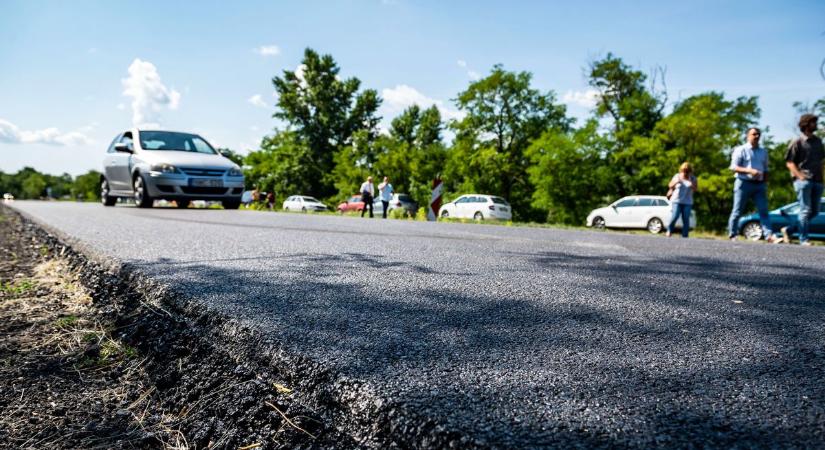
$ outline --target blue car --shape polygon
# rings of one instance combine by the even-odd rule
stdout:
[[[798,201],[781,207],[770,212],[771,229],[775,233],[780,233],[781,228],[788,226],[796,222],[799,208]],[[762,236],[762,231],[757,213],[756,213],[739,218],[739,229],[741,234],[747,238],[753,240],[759,240]],[[825,211],[821,211],[810,223],[809,234],[810,239],[825,239]],[[820,204],[825,208],[825,197]],[[790,237],[797,237],[796,233]]]

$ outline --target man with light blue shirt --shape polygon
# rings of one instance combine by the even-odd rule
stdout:
[[[392,200],[393,192],[393,188],[389,181],[388,177],[385,176],[382,183],[378,186],[379,188],[380,195],[383,208],[383,218],[386,219],[387,217],[387,213],[390,201]]]
[[[733,206],[728,225],[728,235],[731,240],[736,240],[738,235],[738,221],[749,200],[753,199],[759,215],[764,237],[767,241],[773,242],[775,238],[772,233],[768,210],[767,190],[768,168],[768,155],[766,150],[758,145],[762,133],[758,128],[752,127],[747,130],[747,143],[734,149],[731,156],[731,169],[734,173],[735,178]]]

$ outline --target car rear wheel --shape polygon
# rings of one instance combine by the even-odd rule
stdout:
[[[108,181],[104,178],[101,183],[101,189],[100,193],[101,201],[104,206],[114,206],[117,201],[117,197],[112,197],[110,194],[110,189]]]
[[[240,201],[236,200],[223,200],[222,203],[223,208],[229,210],[237,210],[240,206]]]
[[[484,218],[482,213],[480,212],[476,212],[474,215],[474,220],[478,221],[482,221]]]
[[[188,208],[191,202],[188,200],[177,200],[176,203],[177,208],[181,209],[185,209]]]
[[[142,177],[143,176],[139,175],[135,177],[133,184],[135,202],[137,207],[142,208],[151,208],[153,205],[153,200],[149,194],[148,194],[145,182]]]
[[[308,212],[307,211],[306,207],[302,207],[301,211],[304,213]]]
[[[650,233],[655,234],[657,234],[661,232],[664,227],[662,221],[658,218],[653,217],[655,218],[650,219],[647,225],[647,229]]]
[[[763,234],[762,228],[759,222],[755,221],[752,221],[745,224],[742,228],[742,233],[747,239],[756,241],[761,239]]]
[[[605,227],[605,220],[601,217],[595,217],[592,222],[592,227],[596,229],[604,229]]]

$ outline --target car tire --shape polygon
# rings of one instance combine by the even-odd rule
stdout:
[[[133,183],[134,198],[137,208],[152,208],[154,200],[151,197],[146,191],[147,190],[145,182],[142,175],[138,175],[134,178]]]
[[[117,201],[117,197],[112,197],[110,194],[110,189],[108,181],[104,178],[101,183],[101,193],[100,191],[101,203],[105,206],[110,207],[115,205]]]
[[[240,201],[236,200],[223,200],[222,203],[223,208],[229,210],[235,210],[239,209],[240,205]]]
[[[450,216],[448,211],[447,210],[443,210],[440,215],[441,218],[449,218]]]
[[[480,221],[484,220],[483,214],[480,212],[476,212],[473,217],[475,221]]]
[[[307,211],[306,207],[302,207],[301,211],[303,212],[301,213],[306,213]]]
[[[761,224],[757,221],[752,221],[747,223],[743,226],[741,230],[741,234],[750,240],[757,241],[762,239],[763,234],[763,230]]]
[[[656,217],[654,217],[648,221],[647,225],[647,229],[650,233],[655,234],[659,234],[663,230],[664,226],[662,220]]]
[[[598,216],[592,220],[592,225],[591,223],[592,228],[601,230],[606,228],[605,224],[605,220],[602,217]]]
[[[191,201],[189,200],[176,200],[176,207],[179,209],[187,209],[190,205]]]

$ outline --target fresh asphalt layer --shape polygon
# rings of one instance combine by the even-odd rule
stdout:
[[[99,253],[132,265],[211,308],[254,326],[286,348],[369,385],[377,395],[491,447],[520,448],[616,446],[825,447],[825,248],[672,238],[615,233],[218,210],[141,209],[60,202],[14,202],[13,207]]]

